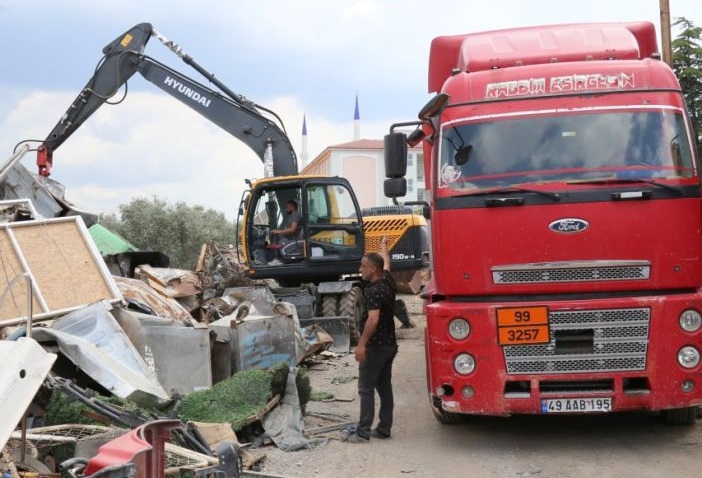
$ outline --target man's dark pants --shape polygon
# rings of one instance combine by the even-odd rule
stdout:
[[[398,350],[397,346],[387,346],[377,347],[367,346],[365,362],[359,365],[359,378],[358,385],[360,400],[360,417],[357,429],[357,434],[365,439],[369,437],[374,418],[375,408],[375,391],[377,390],[380,400],[378,432],[386,436],[390,436],[393,420],[394,401],[391,381],[392,375],[392,364]]]

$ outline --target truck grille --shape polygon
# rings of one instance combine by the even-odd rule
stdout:
[[[640,280],[650,279],[651,265],[646,261],[590,261],[592,262],[528,264],[505,266],[499,266],[491,268],[494,284],[550,283],[555,282],[582,282],[605,281]]]
[[[645,370],[646,363],[650,316],[650,309],[646,308],[628,309],[586,310],[549,312],[550,338],[549,344],[508,346],[503,347],[507,373],[514,374],[582,373],[591,372],[630,371]],[[575,353],[559,348],[558,339],[559,334],[578,334],[584,331],[592,331],[592,343],[587,351],[579,350]]]

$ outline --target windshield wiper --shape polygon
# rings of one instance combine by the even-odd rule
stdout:
[[[560,195],[554,192],[537,190],[515,186],[510,187],[496,188],[464,193],[453,197],[479,196],[483,196],[495,194],[514,193],[532,193],[550,198],[555,201],[560,201],[561,199]]]
[[[595,184],[593,185],[602,184],[647,184],[671,191],[678,195],[682,195],[682,190],[680,187],[667,184],[651,179],[637,178],[602,178],[596,179],[575,180],[567,182],[566,184],[572,185]]]

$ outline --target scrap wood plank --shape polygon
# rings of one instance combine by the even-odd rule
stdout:
[[[204,243],[201,248],[197,263],[195,270],[196,273],[200,273],[204,272],[204,262],[205,258],[208,248],[208,244]]]
[[[271,399],[268,403],[265,408],[256,414],[250,417],[246,421],[246,425],[250,425],[256,422],[261,420],[267,414],[281,401],[282,397],[278,394]]]
[[[293,477],[278,475],[274,475],[261,472],[257,472],[248,470],[246,470],[242,472],[241,477],[244,478],[291,478]]]
[[[344,422],[338,423],[331,425],[318,427],[303,431],[307,435],[316,435],[346,429],[356,424],[356,422],[352,421],[348,421]]]

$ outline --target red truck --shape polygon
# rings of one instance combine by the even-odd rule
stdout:
[[[419,113],[420,121],[395,124],[386,138],[386,195],[395,199],[405,193],[406,145],[423,141],[429,197],[424,213],[431,218],[433,280],[425,292],[427,381],[432,408],[439,422],[451,423],[468,414],[489,415],[614,412],[640,410],[661,411],[667,423],[693,424],[702,401],[702,289],[702,215],[699,170],[691,126],[680,86],[669,66],[660,60],[653,23],[636,22],[542,26],[434,38],[429,61],[429,93],[437,93]],[[414,124],[418,128],[408,136],[397,129]]]

